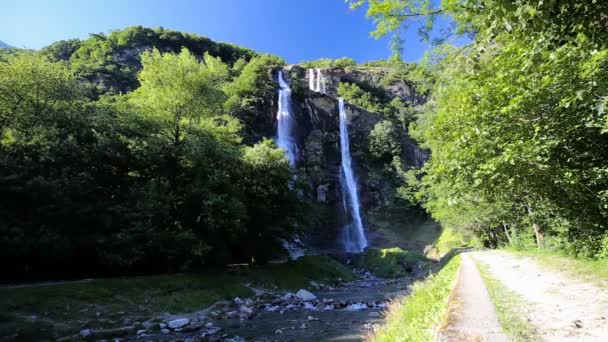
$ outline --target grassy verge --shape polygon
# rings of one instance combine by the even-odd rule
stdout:
[[[434,330],[441,322],[447,310],[448,298],[452,290],[457,273],[460,266],[460,256],[455,256],[436,274],[423,281],[415,283],[411,294],[395,301],[390,305],[387,315],[385,326],[376,331],[371,340],[376,342],[409,341],[434,341]]]
[[[307,256],[290,263],[270,265],[253,269],[245,268],[230,272],[209,272],[197,274],[183,274],[107,279],[42,286],[19,288],[0,288],[0,339],[17,340],[50,340],[76,333],[85,328],[112,328],[150,320],[164,313],[178,314],[198,311],[219,300],[237,297],[246,297],[252,295],[252,291],[243,284],[247,282],[260,286],[293,289],[309,287],[310,280],[333,283],[340,279],[346,281],[351,280],[355,277],[350,270],[332,259],[320,256]]]
[[[563,272],[572,277],[584,281],[592,282],[604,288],[608,288],[608,259],[596,260],[582,259],[564,255],[554,251],[544,250],[528,250],[524,251],[512,249],[505,249],[519,256],[531,257],[542,265],[556,271]]]
[[[357,263],[357,266],[368,270],[376,276],[386,278],[392,278],[404,276],[412,272],[415,262],[425,260],[424,256],[416,253],[404,250],[398,247],[393,248],[385,248],[381,249],[375,248],[370,248],[365,251],[361,258]]]
[[[487,265],[476,261],[478,269],[483,279],[490,297],[495,306],[499,321],[504,331],[512,341],[540,341],[537,335],[534,327],[525,317],[520,309],[526,305],[525,300],[515,293],[507,289],[500,281],[493,277]]]

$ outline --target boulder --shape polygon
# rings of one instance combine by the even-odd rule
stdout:
[[[179,318],[169,321],[168,324],[169,328],[174,329],[179,329],[184,327],[190,323],[190,319],[186,318]]]
[[[81,331],[80,330],[80,335],[83,339],[87,339],[91,337],[92,337],[93,333],[91,329],[85,329]]]
[[[308,291],[303,289],[300,289],[296,294],[295,296],[299,299],[301,300],[308,301],[317,299],[317,297],[315,295]]]

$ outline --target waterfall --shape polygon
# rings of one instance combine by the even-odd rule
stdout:
[[[308,69],[309,79],[309,89],[312,91],[316,91],[315,84],[315,74],[313,69]]]
[[[309,89],[316,92],[325,93],[325,79],[321,72],[322,71],[318,68],[316,69],[308,69],[309,83]]]
[[[278,79],[280,88],[279,91],[279,97],[277,117],[278,127],[276,142],[279,147],[285,150],[290,165],[294,166],[296,161],[298,152],[297,150],[297,146],[294,135],[295,121],[291,113],[291,89],[288,83],[284,80],[282,71],[278,71]]]
[[[339,100],[339,122],[340,134],[341,156],[341,173],[340,180],[342,191],[343,205],[349,219],[344,228],[343,235],[343,242],[346,252],[357,253],[362,252],[368,245],[360,213],[360,205],[356,182],[352,168],[347,124],[344,101],[341,97]]]

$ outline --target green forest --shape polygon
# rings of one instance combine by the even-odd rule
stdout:
[[[0,64],[1,170],[1,257],[5,260],[17,260],[2,277],[97,276],[130,272],[168,272],[255,258],[263,262],[275,239],[290,233],[290,221],[300,204],[288,186],[292,174],[282,152],[269,139],[253,144],[244,144],[248,108],[261,101],[265,91],[275,89],[269,70],[284,63],[279,57],[256,54],[249,50],[212,42],[202,37],[161,29],[132,27],[106,35],[95,35],[84,41],[61,41],[39,51],[9,51],[3,54]],[[141,53],[141,61],[117,56],[126,47],[137,49],[143,46],[153,47]]]
[[[402,190],[405,196],[421,204],[443,225],[471,233],[487,246],[512,245],[522,249],[534,247],[552,249],[587,258],[606,258],[608,250],[608,115],[608,22],[605,16],[608,6],[605,1],[537,1],[527,0],[505,1],[441,1],[440,5],[429,1],[349,1],[353,9],[368,3],[367,16],[375,21],[376,29],[371,33],[377,37],[392,34],[399,43],[399,30],[413,21],[422,19],[421,39],[436,41],[437,48],[428,54],[426,66],[433,84],[430,99],[409,128],[413,137],[432,153],[424,168],[407,172]],[[454,20],[455,30],[436,33],[433,26],[439,15],[447,15]],[[449,43],[462,36],[471,39],[467,45],[455,46]],[[397,60],[402,43],[396,45]]]

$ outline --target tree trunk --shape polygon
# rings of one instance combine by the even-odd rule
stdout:
[[[509,245],[512,245],[512,240],[510,236],[509,232],[507,228],[507,226],[504,222],[503,220],[502,224],[504,231],[508,241]]]
[[[534,210],[528,205],[527,204],[527,209],[531,219],[535,234],[538,249],[541,249],[543,246],[543,233],[542,229],[535,221],[533,216]]]

